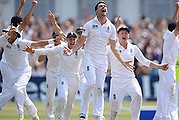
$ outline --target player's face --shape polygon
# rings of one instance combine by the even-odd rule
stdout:
[[[98,10],[97,8],[96,13],[98,15],[106,16],[108,12],[107,7],[104,3],[100,3],[98,6]]]
[[[129,38],[129,34],[127,30],[121,30],[118,35],[117,35],[120,40],[128,40]]]
[[[72,47],[76,44],[77,38],[73,37],[69,37],[67,40],[69,49],[70,48],[74,48]]]
[[[8,40],[9,43],[12,44],[14,43],[17,38],[17,34],[15,33],[12,35],[11,36]]]

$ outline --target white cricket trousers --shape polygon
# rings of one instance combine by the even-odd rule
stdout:
[[[84,72],[86,78],[86,82],[82,95],[83,96],[81,102],[81,108],[80,113],[82,113],[86,115],[87,116],[90,100],[91,93],[93,92],[94,103],[93,114],[94,116],[98,116],[101,118],[103,117],[104,105],[104,92],[103,94],[104,87],[104,83],[106,75],[106,73],[108,65],[107,60],[107,56],[103,55],[90,55],[89,53],[85,53],[84,56],[83,60]]]
[[[171,118],[171,120],[178,120],[178,102],[179,96],[178,98],[179,93],[178,95],[179,89],[179,82],[176,82],[176,87],[174,97],[174,101],[171,106],[172,107],[171,110],[171,114],[170,112]]]
[[[59,118],[57,119],[70,120],[70,115],[71,117],[72,110],[74,106],[74,102],[76,94],[79,88],[79,75],[68,76],[64,76],[60,75],[58,81],[57,79],[57,84],[58,98],[56,108],[56,116]]]
[[[47,70],[46,77],[46,87],[47,85],[46,92],[46,113],[48,120],[54,120],[55,118],[54,114],[53,113],[53,105],[56,91],[57,83],[58,75],[57,77],[57,72],[54,72],[50,70]]]
[[[37,116],[37,110],[35,106],[29,98],[26,92],[26,86],[30,78],[31,74],[31,67],[27,67],[26,69],[22,70],[18,70],[10,68],[9,66],[3,63],[1,63],[1,71],[3,78],[2,93],[0,95],[0,108],[2,109],[4,106],[11,98],[15,96],[15,98],[17,102],[18,112],[17,110],[18,115],[24,115],[24,110],[23,108],[25,104],[25,106],[29,111],[30,116],[35,117],[36,114]]]
[[[140,110],[142,103],[142,94],[140,86],[136,78],[129,78],[123,79],[114,77],[111,79],[110,90],[110,120],[116,120],[117,116],[120,112],[122,108],[122,104],[124,96],[128,94],[129,95],[130,95],[132,99],[131,103],[131,107],[132,116],[132,120],[139,120],[140,114]]]
[[[154,120],[177,120],[178,115],[175,112],[171,114],[172,110],[172,104],[174,101],[174,97],[176,90],[175,92],[176,87],[175,74],[175,66],[172,66],[170,65],[168,70],[166,71],[159,70],[159,82],[158,89],[157,104],[156,113],[154,117]]]

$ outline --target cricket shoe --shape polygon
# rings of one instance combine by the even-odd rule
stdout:
[[[34,117],[33,116],[32,120],[40,120],[38,116]]]
[[[81,113],[79,115],[79,120],[85,120],[86,116],[85,114]]]

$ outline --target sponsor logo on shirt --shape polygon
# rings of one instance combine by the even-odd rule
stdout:
[[[98,25],[93,25],[92,27],[93,29],[97,29],[98,27]]]

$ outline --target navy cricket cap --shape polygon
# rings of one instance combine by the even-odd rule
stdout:
[[[130,29],[126,26],[123,26],[119,28],[117,32],[118,33],[123,30],[125,30],[129,33],[130,33]]]
[[[11,24],[13,24],[13,26],[17,27],[19,23],[20,24],[23,20],[23,18],[19,16],[13,16],[11,19]]]
[[[176,27],[176,23],[174,22],[170,23],[168,25],[168,30],[172,32],[175,28]]]
[[[72,37],[77,38],[77,34],[74,32],[70,32],[67,34],[67,38],[68,38]]]
[[[16,27],[14,26],[11,27],[16,29],[16,32],[14,33],[16,33],[18,38],[22,37],[21,36]],[[2,29],[2,32],[8,32],[10,30],[11,26],[7,26],[9,27],[6,29]]]

